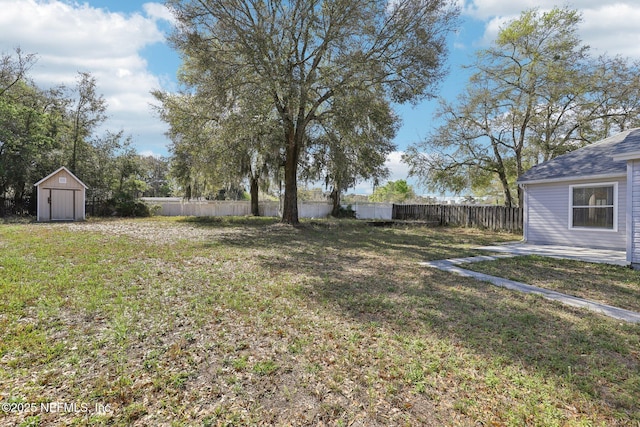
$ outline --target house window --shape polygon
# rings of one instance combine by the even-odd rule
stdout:
[[[570,228],[581,228],[617,231],[617,183],[577,185],[570,187]]]

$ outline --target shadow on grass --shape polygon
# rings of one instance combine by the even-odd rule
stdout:
[[[222,243],[227,245],[246,248],[279,250],[282,255],[297,255],[304,260],[308,258],[316,264],[324,262],[322,258],[315,258],[315,255],[328,249],[338,250],[343,253],[348,252],[375,251],[389,257],[396,256],[421,260],[432,260],[453,257],[474,255],[480,253],[472,247],[492,243],[519,240],[520,236],[503,233],[486,233],[472,229],[413,226],[405,225],[390,227],[374,227],[361,220],[303,220],[300,225],[295,227],[281,223],[275,218],[251,217],[228,217],[190,218],[179,220],[191,225],[209,228],[241,228],[243,232],[223,236],[207,243],[211,245]]]
[[[499,276],[537,286],[600,302],[629,310],[640,312],[640,272],[623,266],[590,263],[552,258],[532,255],[468,264],[463,267],[487,274]]]
[[[375,324],[396,334],[408,334],[412,336],[429,333],[464,346],[467,350],[497,364],[504,363],[523,367],[583,394],[619,412],[622,417],[640,418],[640,408],[637,397],[640,390],[640,362],[637,349],[640,345],[640,327],[620,323],[590,312],[497,288],[482,282],[419,266],[416,262],[478,254],[472,247],[518,238],[514,236],[454,228],[370,227],[361,222],[309,221],[296,228],[267,221],[261,223],[252,218],[247,224],[241,221],[228,221],[228,226],[245,226],[245,232],[222,236],[219,241],[228,246],[258,250],[256,261],[273,274],[302,274],[310,279],[300,293],[300,297],[311,300],[366,325]],[[219,226],[219,221],[189,221],[202,226]]]
[[[396,280],[378,269],[355,278],[348,270],[343,274],[332,274],[331,279],[318,282],[308,294],[330,307],[338,307],[344,314],[365,324],[373,322],[400,334],[418,335],[426,332],[461,345],[475,354],[492,361],[493,368],[499,369],[503,363],[523,366],[544,378],[553,378],[557,384],[569,386],[612,408],[634,418],[640,418],[640,407],[637,397],[640,390],[640,362],[636,348],[640,348],[640,327],[629,324],[623,324],[590,312],[546,301],[540,297],[520,294],[496,288],[489,284],[439,271],[426,271],[418,284],[414,275],[405,275],[405,280],[401,279],[403,273],[398,270]]]
[[[194,226],[207,227],[213,227],[217,228],[224,227],[236,227],[240,226],[245,227],[258,228],[279,223],[279,219],[274,217],[262,217],[240,216],[214,217],[208,217],[186,217],[178,219],[177,222],[189,224]]]

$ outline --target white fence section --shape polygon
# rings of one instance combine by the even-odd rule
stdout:
[[[251,214],[251,209],[250,202],[246,201],[223,201],[201,200],[187,200],[180,198],[162,198],[144,197],[140,199],[150,205],[160,206],[157,214],[163,216],[245,216]],[[278,202],[259,202],[259,212],[263,216],[278,216],[279,206]]]
[[[356,212],[356,218],[361,219],[378,219],[391,220],[393,211],[393,204],[389,203],[357,203],[352,205],[352,209]]]
[[[151,205],[159,206],[158,215],[165,216],[242,216],[251,215],[250,201],[222,201],[200,200],[187,200],[180,198],[160,198],[144,197],[140,199]],[[392,204],[380,203],[358,203],[351,206],[356,213],[356,217],[360,219],[385,219],[390,220],[392,216]],[[324,202],[300,202],[298,207],[299,218],[325,218],[331,213],[331,204]],[[260,216],[280,217],[279,202],[264,201],[259,203]]]
[[[330,215],[332,208],[331,204],[324,202],[300,202],[298,205],[298,211],[299,217],[304,218],[324,218]]]

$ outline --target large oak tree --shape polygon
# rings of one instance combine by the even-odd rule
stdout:
[[[285,187],[283,223],[298,224],[297,197],[298,166],[302,155],[312,142],[308,137],[309,126],[331,113],[337,99],[375,90],[380,98],[400,103],[415,101],[433,95],[435,86],[443,76],[446,51],[446,36],[456,23],[458,11],[448,0],[290,0],[168,0],[167,4],[177,19],[176,29],[172,36],[173,44],[191,65],[196,64],[200,71],[190,82],[194,87],[223,99],[251,85],[253,96],[268,100],[279,116],[282,135],[282,150],[285,156]]]

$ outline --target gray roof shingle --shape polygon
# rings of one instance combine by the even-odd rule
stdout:
[[[587,178],[591,176],[626,174],[628,163],[624,160],[614,160],[612,156],[640,152],[640,127],[617,134],[598,142],[594,143],[535,166],[521,176],[517,182],[522,184],[534,181],[554,180],[576,178]]]

